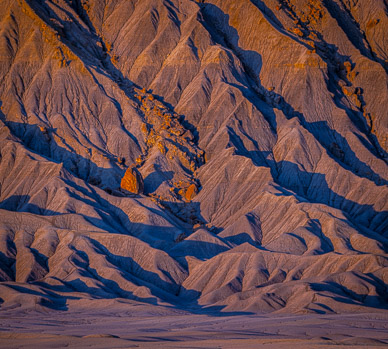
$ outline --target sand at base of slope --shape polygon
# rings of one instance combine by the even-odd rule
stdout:
[[[301,348],[327,348],[340,347],[364,348],[388,346],[388,313],[367,314],[315,315],[232,315],[193,314],[180,310],[161,307],[137,305],[127,306],[120,310],[115,307],[93,311],[89,309],[79,310],[41,312],[13,310],[0,312],[0,348],[54,348],[62,347],[83,348],[87,347],[100,348],[253,348],[259,347],[272,348],[296,347]]]

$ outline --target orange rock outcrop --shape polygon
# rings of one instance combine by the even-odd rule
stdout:
[[[137,169],[136,167],[129,167],[126,171],[124,176],[121,181],[121,189],[122,189],[128,192],[136,194],[140,194],[143,193],[144,189],[144,184],[143,179],[140,173]]]

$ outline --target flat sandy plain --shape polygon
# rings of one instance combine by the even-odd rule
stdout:
[[[137,304],[125,304],[121,307],[114,305],[107,305],[105,309],[95,310],[90,309],[61,311],[9,310],[0,312],[0,348],[60,348],[64,347],[81,348],[243,348],[359,348],[388,347],[388,312],[358,314],[306,315],[279,315],[214,314],[195,314],[175,309]]]

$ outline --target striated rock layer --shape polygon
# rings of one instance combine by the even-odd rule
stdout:
[[[388,131],[388,32],[387,3],[383,0],[350,1],[336,0],[203,0],[109,0],[57,1],[4,0],[0,10],[0,308],[37,307],[67,308],[90,302],[103,305],[102,299],[120,303],[123,298],[155,304],[171,305],[196,310],[264,312],[333,312],[376,311],[387,308],[388,254]],[[125,190],[139,195],[126,195]]]

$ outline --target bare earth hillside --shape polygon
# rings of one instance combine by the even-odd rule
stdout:
[[[388,6],[386,0],[40,0],[1,0],[0,15],[0,308],[4,311],[33,309],[39,311],[125,307],[144,303],[193,312],[244,314],[270,313],[295,314],[367,313],[388,311]]]

